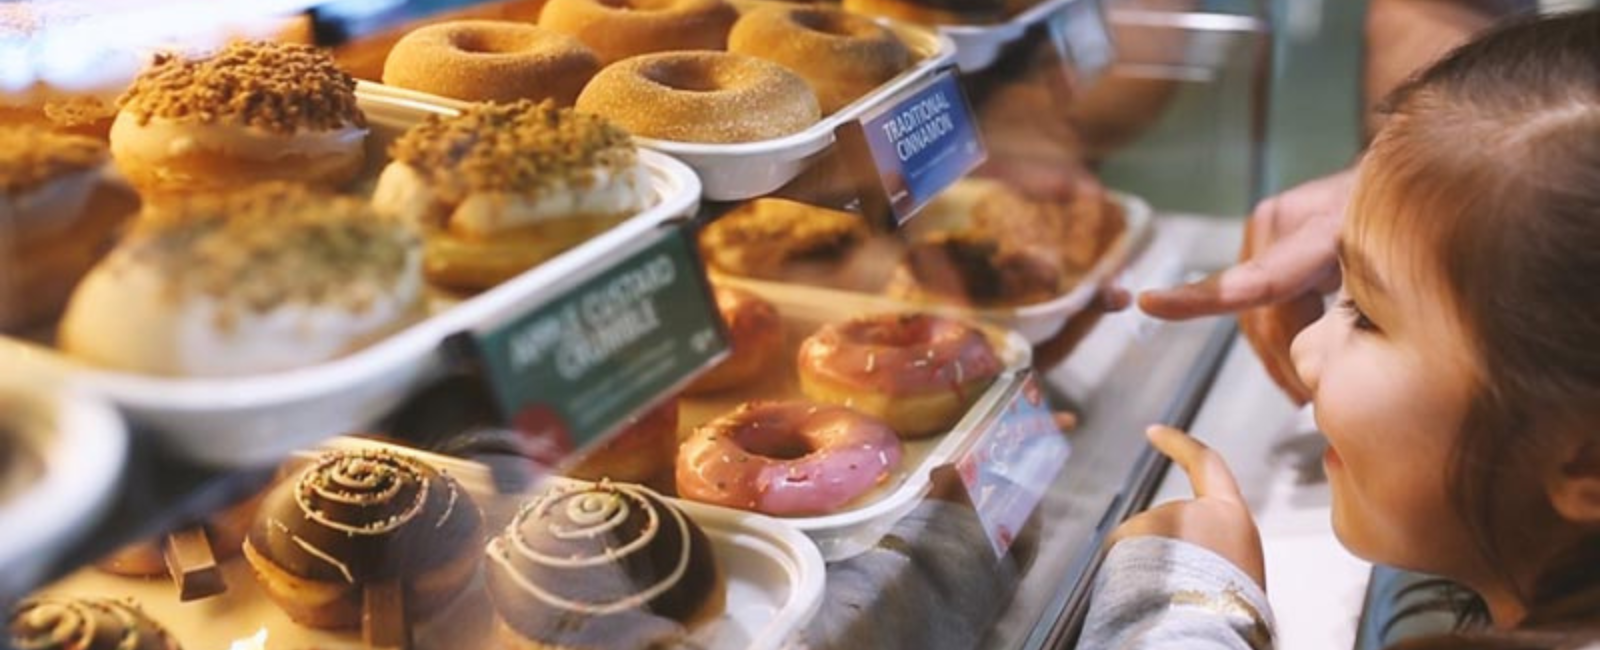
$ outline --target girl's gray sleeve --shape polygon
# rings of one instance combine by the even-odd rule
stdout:
[[[1148,650],[1167,649],[1202,650],[1267,650],[1273,646],[1272,614],[1263,590],[1247,575],[1217,554],[1193,544],[1169,538],[1148,536],[1125,539],[1113,546],[1097,576],[1089,612],[1079,644],[1082,649]]]

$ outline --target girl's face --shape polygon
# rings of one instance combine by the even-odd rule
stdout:
[[[1351,216],[1340,239],[1343,286],[1337,306],[1296,337],[1292,350],[1296,369],[1311,391],[1317,425],[1330,442],[1324,460],[1333,495],[1332,525],[1341,542],[1353,552],[1372,561],[1453,576],[1468,568],[1474,546],[1447,498],[1446,470],[1478,375],[1475,353],[1441,284],[1418,267],[1416,246],[1407,246],[1402,235],[1380,226],[1357,238],[1352,228],[1360,216]],[[1378,218],[1405,218],[1389,214]]]

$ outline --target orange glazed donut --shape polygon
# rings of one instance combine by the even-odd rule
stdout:
[[[801,77],[779,65],[750,56],[721,52],[670,52],[635,57],[605,67],[579,95],[576,109],[606,117],[638,136],[674,141],[706,143],[737,143],[776,138],[803,130],[822,117],[816,96]]]
[[[990,382],[1000,374],[1004,366],[983,333],[957,320],[924,314],[867,316],[825,325],[801,343],[798,360],[801,389],[808,397],[823,402],[841,404],[883,418],[903,437],[919,437],[949,429]]]
[[[694,500],[777,515],[814,515],[832,512],[884,481],[901,462],[902,445],[892,429],[879,419],[848,408],[801,401],[779,402],[754,401],[697,428],[680,447],[677,461],[676,482],[679,495]]]
[[[755,56],[778,63],[796,72],[806,80],[818,97],[823,114],[833,113],[891,79],[911,65],[911,52],[890,30],[868,18],[825,6],[767,5],[748,11],[735,24],[729,36],[729,51]]]
[[[539,26],[576,37],[595,50],[605,65],[639,54],[677,50],[725,50],[729,30],[738,17],[738,11],[723,0],[549,0],[539,16]]]
[[[763,370],[768,369],[783,343],[782,322],[776,308],[769,302],[746,291],[719,286],[714,288],[715,300],[721,317],[728,329],[731,349],[729,357],[698,379],[685,390],[686,394],[708,393],[723,390],[758,380]]]
[[[521,99],[551,99],[561,106],[571,106],[586,83],[601,67],[596,53],[573,36],[523,23],[488,20],[462,20],[429,25],[408,33],[396,43],[386,59],[382,79],[385,84],[463,100],[509,102]]]

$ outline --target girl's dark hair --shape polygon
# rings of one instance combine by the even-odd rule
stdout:
[[[1399,88],[1388,101],[1389,120],[1368,153],[1381,171],[1366,176],[1353,208],[1357,238],[1375,231],[1400,232],[1430,247],[1414,264],[1435,269],[1477,350],[1481,375],[1447,474],[1456,511],[1472,533],[1487,567],[1501,567],[1550,541],[1539,536],[1561,522],[1543,491],[1543,478],[1532,474],[1536,462],[1576,434],[1600,441],[1600,13],[1589,11],[1505,24],[1464,45]],[[1550,624],[1549,618],[1596,617],[1592,600],[1586,612],[1572,612],[1570,604],[1579,594],[1600,592],[1600,535],[1589,529],[1588,536],[1544,569],[1530,593],[1519,593],[1530,614],[1527,626]]]

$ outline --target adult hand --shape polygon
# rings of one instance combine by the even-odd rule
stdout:
[[[1182,431],[1159,425],[1147,429],[1147,435],[1155,448],[1172,459],[1189,477],[1195,496],[1192,500],[1167,503],[1135,516],[1122,524],[1110,535],[1108,545],[1135,536],[1157,536],[1178,539],[1203,547],[1219,555],[1242,570],[1265,589],[1264,563],[1259,533],[1231,472],[1221,457],[1202,443]]]
[[[1303,404],[1311,394],[1295,371],[1289,352],[1293,336],[1322,315],[1324,295],[1338,288],[1337,242],[1356,177],[1354,168],[1296,186],[1259,204],[1248,219],[1239,264],[1194,283],[1168,289],[1146,291],[1139,296],[1140,309],[1159,318],[1182,319],[1239,311],[1240,327],[1273,380],[1294,400]]]

